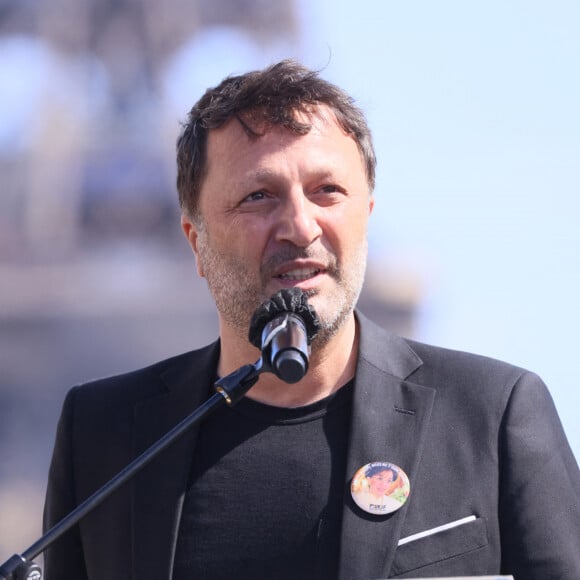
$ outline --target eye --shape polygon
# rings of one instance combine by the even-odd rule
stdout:
[[[344,196],[346,192],[344,188],[332,183],[327,183],[315,189],[311,195],[311,200],[323,206],[329,205],[333,205],[344,200]]]
[[[337,186],[338,185],[332,184],[328,184],[323,186],[317,191],[320,193],[329,193],[342,192],[342,189]]]
[[[253,192],[246,196],[242,201],[242,203],[246,202],[259,201],[263,200],[266,198],[266,194],[263,190],[259,190],[254,192]]]

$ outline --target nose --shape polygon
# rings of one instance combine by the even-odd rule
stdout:
[[[307,247],[322,235],[322,229],[319,222],[319,207],[300,191],[289,194],[284,200],[280,207],[280,211],[276,233],[276,240],[290,242],[298,247]]]

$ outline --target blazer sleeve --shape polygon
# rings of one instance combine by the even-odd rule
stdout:
[[[65,400],[58,426],[53,454],[49,472],[43,523],[45,532],[56,524],[76,507],[77,503],[75,495],[74,475],[72,467],[73,445],[74,401],[77,388],[73,388],[68,394]],[[88,578],[85,566],[82,545],[78,525],[76,525],[59,538],[44,553],[44,580],[63,580],[67,579],[84,580]]]
[[[501,467],[500,494],[500,518],[502,550],[502,569],[519,578],[530,580],[546,580],[550,579],[573,580],[580,578],[580,471],[568,443],[551,397],[542,381],[533,373],[523,373],[512,391],[503,417],[499,453]]]

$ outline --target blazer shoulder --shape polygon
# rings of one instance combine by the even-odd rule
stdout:
[[[487,382],[494,384],[514,384],[522,375],[534,375],[525,369],[500,360],[478,354],[436,346],[397,335],[377,325],[357,312],[357,316],[361,324],[361,355],[383,370],[408,381],[427,386],[437,387],[447,384],[481,384]]]
[[[72,387],[67,395],[67,399],[81,400],[90,405],[109,404],[133,404],[138,401],[172,389],[177,385],[190,379],[195,382],[196,377],[212,372],[215,367],[219,353],[219,340],[198,349],[179,354],[144,367],[115,375],[90,380]]]
[[[420,357],[423,363],[407,380],[436,387],[440,395],[449,392],[449,394],[461,392],[466,398],[474,403],[479,400],[483,404],[489,406],[494,401],[501,407],[505,406],[517,387],[547,392],[547,388],[541,378],[534,372],[516,365],[490,357],[463,351],[435,346],[412,340],[405,339],[410,348]]]
[[[526,369],[502,360],[480,354],[432,345],[409,339],[403,339],[416,354],[420,357],[427,368],[445,368],[454,373],[475,372],[484,373],[495,378],[505,377],[508,381],[512,378],[516,379],[522,375],[532,372]]]

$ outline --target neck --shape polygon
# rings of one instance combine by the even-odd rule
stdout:
[[[315,402],[332,394],[349,381],[355,374],[358,349],[358,326],[353,313],[337,333],[325,344],[316,349],[316,340],[314,341],[309,363],[309,369],[305,377],[296,384],[285,384],[272,373],[263,373],[256,384],[248,391],[247,396],[254,400],[271,405],[282,407],[299,407]],[[240,337],[230,329],[222,326],[220,330],[221,350],[218,372],[222,377],[246,364],[255,362],[260,356],[260,351],[252,346],[245,337]]]

